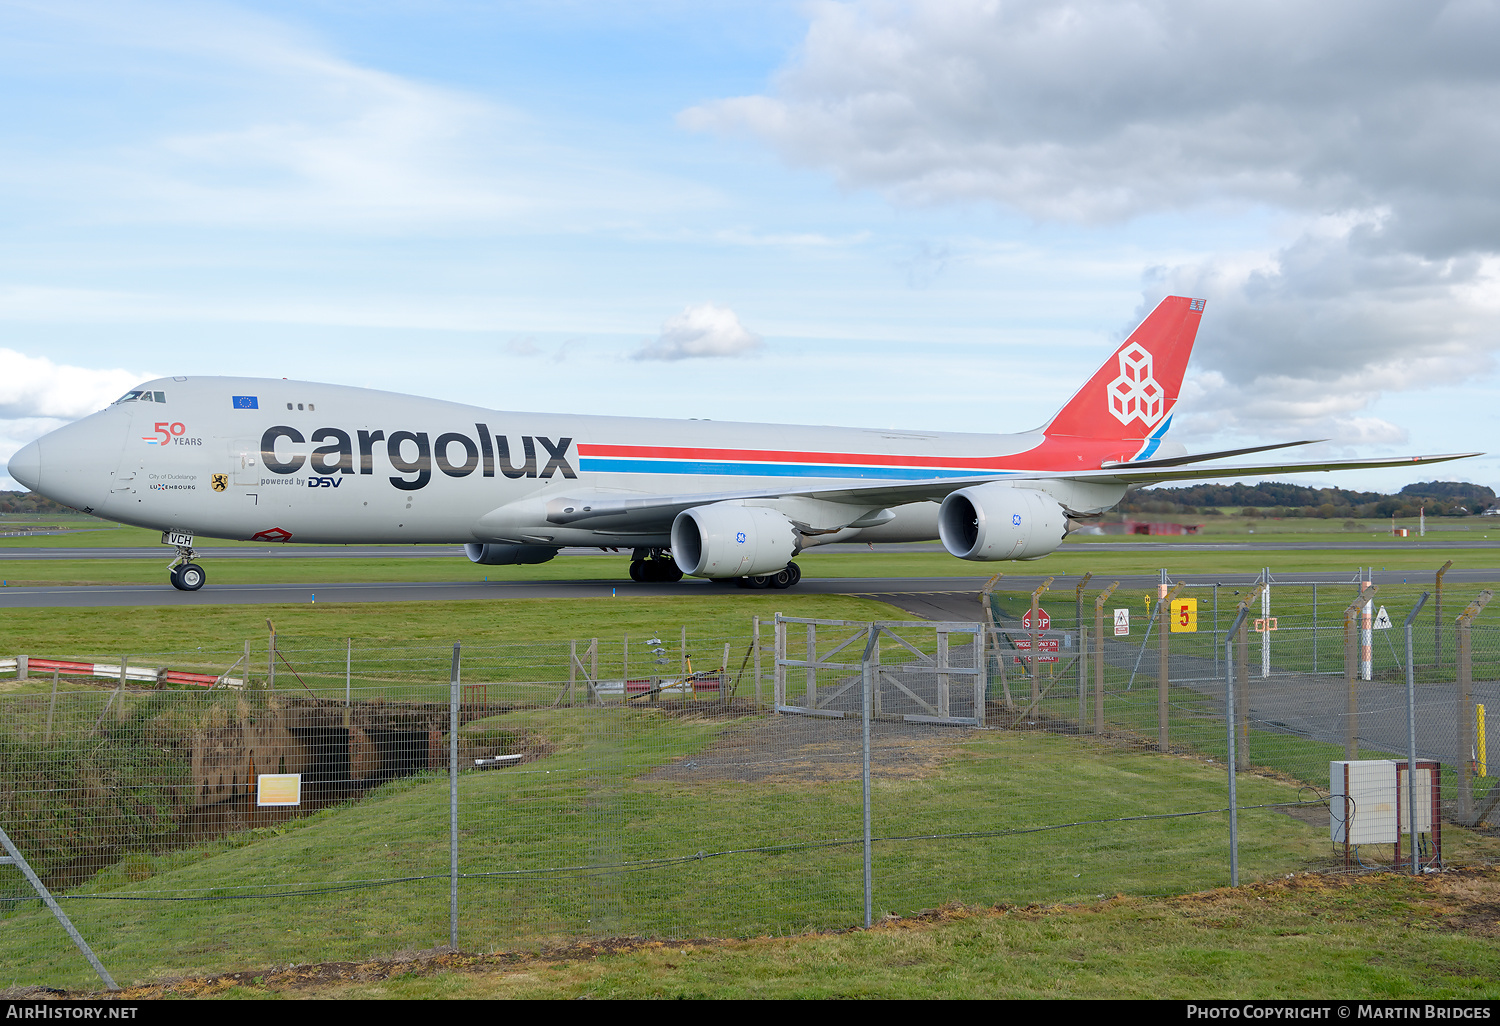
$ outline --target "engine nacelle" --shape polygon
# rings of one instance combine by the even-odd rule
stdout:
[[[474,563],[486,565],[502,565],[535,564],[549,561],[557,555],[558,549],[552,546],[490,543],[466,543],[464,547],[466,555]]]
[[[671,528],[672,557],[686,575],[710,578],[728,578],[769,574],[785,568],[797,548],[796,532],[787,517],[772,509],[724,502],[688,509],[677,515]]]
[[[1013,487],[1003,483],[991,483],[958,490],[948,495],[941,505],[938,518],[939,535],[948,552],[960,558],[983,561],[1029,559],[1048,554],[1058,548],[1066,532],[1066,517],[1060,505],[1048,495],[1034,490]]]

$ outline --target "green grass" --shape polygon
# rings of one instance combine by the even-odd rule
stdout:
[[[581,947],[546,958],[441,955],[427,960],[361,965],[358,981],[307,968],[266,969],[249,980],[190,980],[125,995],[129,997],[414,999],[581,998],[940,998],[1336,1000],[1423,999],[1491,1000],[1500,995],[1500,946],[1461,914],[1471,894],[1500,890],[1496,877],[1461,875],[1416,880],[1383,875],[1345,882],[1301,874],[1294,880],[1178,898],[1120,898],[1078,906],[993,910],[947,909],[919,920],[894,920],[867,932],[734,942],[645,943],[607,954]]]
[[[1070,544],[1058,553],[1022,564],[965,562],[941,553],[903,552],[806,552],[796,559],[806,578],[953,577],[983,579],[998,571],[1010,576],[1075,578],[1088,571],[1107,582],[1113,576],[1154,574],[1164,566],[1172,575],[1210,573],[1233,575],[1256,574],[1266,564],[1284,574],[1289,566],[1301,571],[1348,571],[1367,564],[1429,581],[1442,560],[1451,559],[1460,567],[1486,566],[1497,561],[1496,552],[1480,549],[1393,552],[1387,549],[1279,552],[1264,549],[1242,552],[1092,552],[1083,544]],[[450,557],[326,558],[203,559],[211,584],[280,583],[311,586],[335,583],[434,581],[527,581],[588,580],[616,581],[629,588],[627,555],[566,555],[544,564],[512,567],[482,567],[457,554]],[[73,585],[165,584],[170,551],[161,549],[161,560],[127,559],[0,560],[0,578],[10,587]]]
[[[428,645],[450,643],[519,644],[599,638],[616,647],[627,634],[639,642],[654,633],[669,641],[679,639],[682,625],[690,625],[691,638],[749,637],[752,616],[770,621],[778,610],[788,615],[850,620],[903,619],[909,615],[883,603],[855,597],[734,590],[701,596],[622,599],[529,599],[488,602],[435,602],[240,606],[88,608],[7,609],[0,619],[0,653],[26,652],[42,656],[159,652],[188,653],[200,649],[234,653],[251,639],[264,657],[268,618],[287,644],[308,643],[341,644],[351,637],[360,648],[389,643]]]
[[[673,718],[651,710],[605,714],[587,710],[548,710],[494,718],[550,736],[557,753],[514,773],[465,774],[461,781],[461,849],[465,872],[494,872],[622,862],[639,866],[623,872],[568,872],[467,880],[461,886],[461,944],[470,948],[541,944],[579,935],[758,936],[857,923],[861,915],[859,846],[734,854],[646,867],[642,860],[859,836],[859,781],[757,783],[647,779],[650,768],[695,752],[732,724]],[[937,736],[942,758],[931,772],[878,778],[873,800],[877,837],[1030,829],[1044,824],[1221,807],[1223,776],[1208,762],[1091,746],[1044,734],[944,732]],[[446,939],[446,879],[301,897],[197,902],[66,901],[67,910],[113,972],[122,980],[371,956],[430,947]],[[904,914],[954,901],[978,904],[1093,900],[1097,895],[1174,893],[1216,886],[1227,880],[1224,815],[1107,824],[997,837],[879,842],[875,854],[877,911]],[[447,780],[422,775],[387,786],[361,802],[235,837],[166,853],[139,852],[82,888],[80,895],[203,895],[445,873]],[[89,972],[45,914],[33,909],[0,923],[0,962],[16,981],[78,986]],[[1327,858],[1326,833],[1268,809],[1242,812],[1242,872],[1247,879],[1275,877]],[[1240,790],[1244,804],[1296,800],[1295,787],[1247,776]]]

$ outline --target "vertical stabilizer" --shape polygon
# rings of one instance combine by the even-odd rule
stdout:
[[[1042,430],[1050,438],[1116,439],[1136,444],[1124,447],[1139,452],[1165,432],[1176,403],[1206,301],[1173,296],[1164,299]]]

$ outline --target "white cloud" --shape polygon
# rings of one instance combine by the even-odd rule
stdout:
[[[1297,238],[1267,258],[1228,253],[1147,273],[1147,308],[1168,291],[1210,298],[1195,364],[1217,375],[1211,402],[1184,423],[1276,432],[1300,425],[1352,440],[1393,440],[1399,432],[1355,415],[1383,392],[1441,384],[1492,371],[1500,337],[1500,193],[1500,63],[1493,61],[1493,41],[1500,36],[1500,5],[1484,0],[1335,0],[1326,4],[1083,0],[955,0],[941,5],[861,0],[816,5],[800,55],[780,72],[768,94],[718,100],[683,111],[679,121],[690,128],[751,134],[795,164],[827,169],[846,187],[878,189],[899,204],[992,202],[1040,220],[1090,224],[1182,209],[1211,220],[1229,211],[1281,210]]]
[[[761,348],[764,343],[760,336],[745,329],[734,311],[707,303],[685,308],[683,312],[666,320],[657,339],[633,353],[631,358],[639,360],[677,360],[700,357],[732,357],[745,355]]]
[[[70,69],[125,92],[159,80],[175,82],[178,101],[61,149],[44,149],[19,134],[3,141],[9,151],[0,179],[12,188],[66,202],[72,219],[137,224],[144,222],[318,231],[335,228],[362,234],[420,231],[463,231],[499,223],[574,229],[606,222],[632,223],[653,212],[717,202],[707,188],[632,169],[624,160],[549,142],[552,126],[535,123],[515,109],[478,94],[363,65],[292,25],[224,4],[129,0],[104,5],[61,1],[12,14],[3,27],[31,45],[20,52],[31,61],[46,53],[62,68],[47,68],[49,78]]]
[[[9,349],[0,348],[0,488],[16,489],[21,487],[4,474],[4,465],[15,452],[28,442],[73,420],[104,408],[133,386],[153,376],[120,369],[100,370],[55,364],[44,358],[27,356]]]
[[[87,415],[107,406],[130,388],[151,376],[122,369],[100,370],[56,364],[43,357],[31,357],[9,349],[0,348],[0,418],[59,418],[70,420]]]

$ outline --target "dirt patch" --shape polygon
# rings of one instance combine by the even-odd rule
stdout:
[[[784,715],[730,727],[709,747],[644,775],[647,781],[811,783],[859,780],[862,767],[862,739],[859,721],[792,715]],[[948,726],[880,722],[871,726],[871,775],[883,779],[917,779],[931,774],[969,737],[967,732]]]

